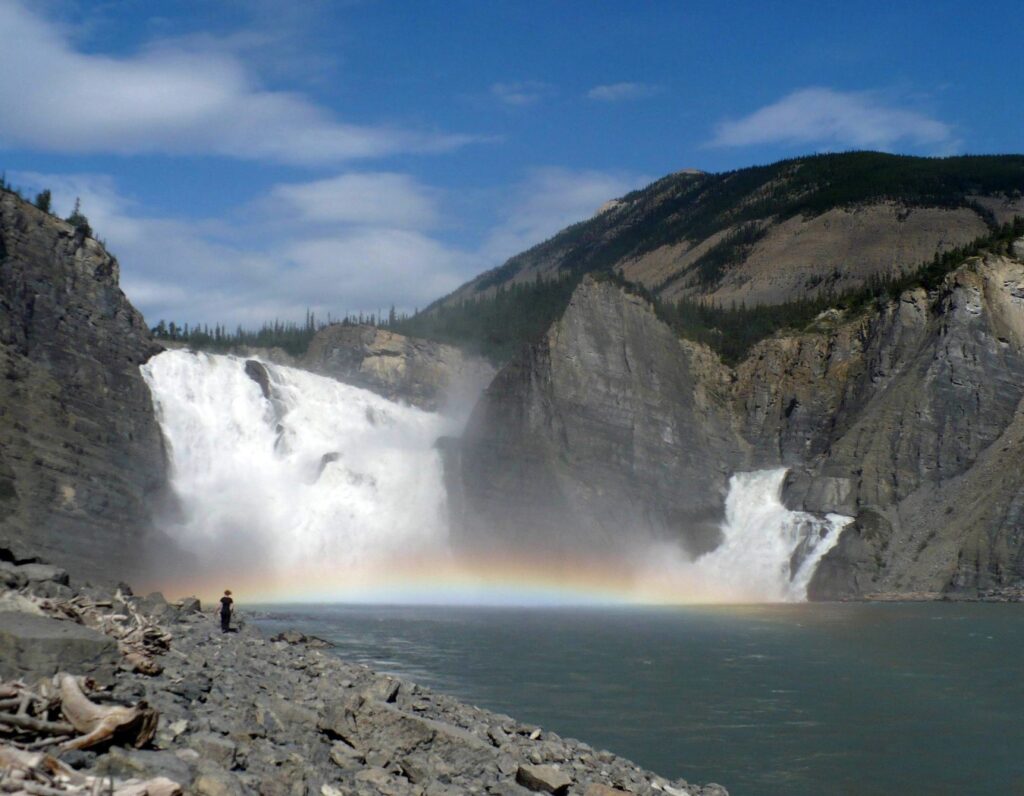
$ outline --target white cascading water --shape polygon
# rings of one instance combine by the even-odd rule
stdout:
[[[392,402],[370,392],[297,369],[263,363],[270,378],[273,401],[265,398],[259,385],[245,373],[245,359],[170,350],[151,359],[143,368],[171,454],[172,483],[184,513],[165,529],[185,548],[206,558],[269,562],[283,569],[309,562],[353,565],[370,557],[443,545],[447,532],[442,464],[434,442],[452,429],[442,416]]]
[[[263,363],[270,380],[271,400],[247,373],[244,358],[169,350],[153,358],[141,369],[153,395],[157,415],[170,450],[173,486],[182,511],[163,523],[165,532],[220,574],[251,570],[299,573],[325,567],[342,572],[380,561],[415,560],[426,566],[447,555],[446,495],[437,437],[459,431],[456,422],[302,370]],[[637,552],[635,582],[665,582],[666,592],[684,600],[778,601],[806,599],[806,587],[821,557],[835,545],[848,518],[833,514],[825,518],[786,509],[780,498],[785,468],[735,474],[730,481],[721,546],[695,561],[687,561],[676,546]]]
[[[821,558],[835,546],[844,527],[851,521],[850,517],[832,513],[821,518],[811,514],[787,509],[780,498],[787,469],[778,469],[737,473],[731,477],[726,503],[726,517],[723,526],[724,541],[713,551],[699,558],[695,563],[705,576],[710,576],[721,585],[738,593],[755,595],[764,600],[800,601],[806,599],[808,584]]]

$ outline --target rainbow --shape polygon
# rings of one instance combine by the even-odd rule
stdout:
[[[280,604],[341,603],[505,605],[651,605],[730,604],[759,602],[758,596],[710,582],[698,569],[683,562],[624,561],[600,558],[572,562],[548,557],[462,556],[427,554],[399,559],[379,560],[357,566],[323,565],[298,565],[292,568],[183,573],[145,579],[141,588],[161,591],[171,599],[194,594],[205,601],[214,600],[228,587],[239,602]]]

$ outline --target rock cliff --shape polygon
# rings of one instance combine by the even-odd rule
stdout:
[[[118,264],[97,241],[65,222],[36,209],[13,194],[0,191],[0,403],[0,536],[8,537],[13,546],[62,564],[73,564],[88,577],[127,577],[140,561],[142,535],[148,527],[149,507],[162,493],[166,477],[163,446],[148,390],[137,369],[155,350],[140,314],[129,304],[118,286]]]
[[[443,409],[472,403],[494,375],[494,369],[482,359],[469,356],[454,347],[430,341],[408,337],[372,326],[334,324],[320,331],[312,340],[306,353],[297,364],[316,373],[371,390],[391,400],[404,400],[427,410]]]
[[[793,509],[847,514],[856,518],[818,568],[809,593],[820,599],[885,593],[983,591],[1024,581],[1024,475],[1019,466],[1024,419],[1024,262],[1013,257],[988,255],[967,260],[931,292],[918,288],[849,318],[838,310],[822,314],[809,329],[764,340],[734,369],[726,368],[709,349],[677,338],[646,302],[606,282],[586,279],[546,338],[500,372],[474,412],[462,444],[463,532],[466,536],[556,537],[594,546],[641,533],[680,540],[693,554],[713,545],[728,474],[740,470],[783,465],[791,468],[785,499]]]
[[[497,539],[538,549],[598,552],[632,544],[640,533],[655,538],[678,538],[695,554],[713,548],[718,542],[717,522],[730,470],[749,455],[730,410],[730,373],[708,348],[681,340],[658,319],[645,301],[607,282],[587,278],[575,293],[565,314],[541,340],[499,373],[470,417],[461,459],[465,498],[461,530],[473,545]]]

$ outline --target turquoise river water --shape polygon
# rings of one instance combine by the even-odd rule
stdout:
[[[733,796],[792,796],[912,794],[1024,794],[1024,605],[937,604],[812,604],[700,608],[514,608],[343,606],[269,607],[259,626],[269,633],[289,626],[336,642],[336,654],[614,752],[668,777],[724,784]]]

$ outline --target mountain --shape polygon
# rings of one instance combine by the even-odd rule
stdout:
[[[525,341],[539,339],[565,306],[572,289],[586,273],[611,273],[642,287],[658,302],[698,301],[718,307],[772,305],[847,293],[907,273],[941,253],[966,245],[1024,212],[1024,155],[921,158],[870,152],[810,156],[714,175],[690,170],[670,175],[606,205],[607,209],[475,278],[412,319],[403,331],[482,350],[498,360],[505,360]],[[508,306],[497,313],[495,301]],[[522,319],[510,327],[508,317]]]
[[[162,437],[139,366],[157,351],[140,314],[131,306],[119,288],[119,264],[84,229],[49,215],[5,190],[0,193],[0,393],[0,533],[13,549],[75,568],[86,577],[127,577],[140,564],[152,509],[165,497],[166,473]]]
[[[456,458],[459,534],[470,544],[485,545],[496,536],[558,552],[616,545],[625,551],[636,538],[672,539],[698,555],[714,546],[730,473],[785,465],[791,470],[784,497],[789,507],[817,513],[838,512],[855,518],[820,565],[809,589],[814,598],[842,598],[884,594],[982,592],[1024,584],[1024,472],[1020,466],[1024,427],[1024,237],[1020,223],[928,285],[918,284],[857,309],[827,309],[803,329],[778,333],[760,342],[733,367],[706,345],[680,338],[658,315],[653,304],[613,281],[586,276],[572,295],[567,308],[542,337],[501,370],[473,413]]]

